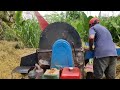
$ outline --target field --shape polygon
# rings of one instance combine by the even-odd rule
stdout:
[[[22,49],[15,49],[15,44],[16,46],[17,42],[12,42],[4,41],[0,41],[0,65],[1,63],[0,68],[0,79],[11,79],[11,73],[14,68],[20,65],[20,59],[21,57],[32,53],[35,52],[35,49],[30,49],[26,48]],[[20,74],[15,74],[17,73],[13,74],[14,78],[18,79],[22,77],[21,76]]]
[[[36,16],[31,19],[24,19],[22,15],[23,11],[0,11],[0,52],[0,79],[11,79],[11,73],[14,68],[20,65],[21,56],[22,57],[28,55],[35,52],[37,47],[38,47],[40,38],[41,36],[42,29],[41,25],[39,25],[41,21],[36,18],[38,16]],[[81,11],[66,11],[66,13],[62,13],[58,14],[59,13],[54,13],[50,15],[45,15],[44,18],[49,24],[56,22],[65,22],[73,26],[76,30],[80,36],[82,42],[88,42],[89,24],[89,20],[94,17],[92,16],[86,16],[88,15]],[[101,16],[101,10],[98,16],[97,16],[100,20],[100,24],[106,27],[110,32],[112,36],[114,43],[116,43],[116,45],[120,47],[120,15],[116,16]],[[116,75],[116,79],[120,79],[120,60],[118,60],[116,69],[117,69]],[[18,79],[21,78],[21,74],[14,73],[14,79]],[[34,13],[32,10],[31,13]]]
[[[17,49],[15,49],[15,45],[19,42],[12,42],[8,41],[10,42],[6,41],[0,41],[0,65],[1,63],[0,68],[0,79],[11,79],[11,74],[12,70],[16,67],[19,66],[20,62],[20,58],[23,56],[28,55],[35,52],[36,49],[32,48]],[[117,72],[116,79],[120,79],[120,64],[118,64],[117,67]],[[21,75],[16,73],[13,74],[15,80],[16,79],[20,79],[21,77]]]

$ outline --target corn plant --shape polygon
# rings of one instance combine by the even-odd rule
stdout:
[[[18,38],[19,40],[23,42],[25,46],[30,47],[37,48],[39,43],[40,33],[39,25],[37,21],[34,19],[30,20],[27,20],[22,23],[22,25],[19,25],[15,26],[15,34]]]
[[[12,28],[6,30],[5,28],[4,37],[5,39],[10,41],[10,40],[14,41],[18,41],[23,43],[26,47],[35,48],[37,48],[39,46],[40,32],[41,34],[40,30],[39,25],[36,19],[34,17],[32,20],[28,19],[29,20],[23,20],[22,15],[22,11],[16,11],[15,16],[15,22]]]
[[[19,41],[22,41],[23,42],[25,46],[30,47],[38,47],[38,45],[40,37],[40,33],[41,33],[38,22],[34,18],[31,20],[23,20],[21,16],[22,14],[22,12],[17,10],[15,19],[16,21],[13,29],[7,30],[6,34],[6,38],[7,36],[9,40],[11,39],[15,39]],[[67,13],[63,13],[59,14],[58,13],[54,13],[50,15],[45,15],[45,19],[50,23],[57,22],[66,22],[70,24],[76,29],[80,36],[83,42],[88,42],[89,26],[89,20],[93,17],[91,16],[88,17],[84,12],[78,11],[67,11]],[[100,20],[100,24],[104,26],[109,29],[112,35],[113,39],[113,41],[116,43],[120,43],[120,16],[116,16],[106,17],[101,16],[101,12],[100,12],[98,17]]]
[[[66,20],[65,15],[65,13],[61,13],[59,14],[55,12],[49,15],[45,15],[44,17],[48,22],[48,23],[61,22],[65,21]]]
[[[88,42],[88,36],[89,32],[88,34],[89,30],[89,20],[93,17],[91,16],[87,17],[87,16],[84,12],[80,12],[80,18],[76,20],[72,21],[70,21],[70,24],[76,29],[80,36],[82,40],[82,41],[87,42]]]
[[[115,43],[119,43],[120,41],[120,16],[114,17],[116,16],[113,16],[109,17],[105,17],[101,18],[101,24],[105,26],[111,33],[113,38],[113,40]]]
[[[16,11],[15,18],[17,24],[20,24],[23,20],[22,15],[22,11]]]

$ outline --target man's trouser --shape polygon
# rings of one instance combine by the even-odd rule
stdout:
[[[99,58],[95,58],[93,62],[93,66],[94,74],[95,79],[102,79],[104,74],[105,74],[107,80],[108,79],[115,79],[116,73],[116,67],[117,57],[111,56],[109,57]]]

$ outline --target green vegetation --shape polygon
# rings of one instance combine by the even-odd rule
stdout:
[[[34,17],[32,20],[28,19],[29,20],[23,20],[22,15],[22,11],[16,11],[15,14],[14,18],[15,22],[14,21],[13,27],[9,27],[8,25],[9,24],[2,22],[7,26],[8,26],[7,28],[2,27],[3,30],[2,31],[1,29],[2,33],[0,36],[2,36],[1,40],[2,39],[4,38],[4,40],[13,41],[19,41],[21,44],[21,41],[24,45],[24,46],[28,47],[37,48],[38,46],[40,34],[41,33],[40,30],[39,25],[36,19]]]
[[[25,47],[36,48],[38,47],[40,36],[41,31],[39,27],[38,21],[34,18],[32,19],[24,20],[22,17],[22,11],[0,11],[0,40],[17,41],[23,44],[24,44]],[[70,24],[76,29],[80,36],[83,42],[87,42],[88,38],[89,25],[88,21],[93,17],[91,16],[88,17],[84,12],[78,11],[66,11],[66,13],[62,13],[60,14],[56,13],[56,12],[50,15],[45,15],[44,17],[49,23],[58,22],[66,22]],[[109,29],[112,35],[113,39],[114,42],[120,45],[120,16],[102,17],[101,16],[101,12],[99,15],[100,23]]]

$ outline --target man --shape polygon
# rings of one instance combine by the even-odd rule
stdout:
[[[89,22],[90,29],[89,30],[89,49],[92,50],[93,50],[93,42],[95,47],[94,50],[94,60],[93,65],[94,75],[95,79],[102,79],[104,74],[105,74],[107,80],[108,79],[115,79],[116,73],[116,67],[117,53],[114,42],[113,41],[111,34],[108,29],[107,29],[103,26],[99,24],[99,19],[97,18],[92,18]]]

